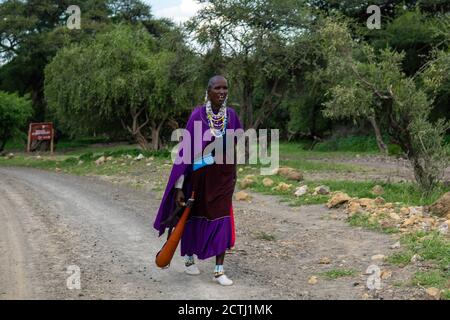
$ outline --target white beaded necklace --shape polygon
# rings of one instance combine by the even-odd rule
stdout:
[[[212,109],[212,103],[208,100],[206,104],[206,111],[208,122],[212,135],[216,137],[221,137],[226,134],[227,122],[227,98],[224,102],[216,115]]]

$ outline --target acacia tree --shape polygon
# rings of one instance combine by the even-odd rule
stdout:
[[[26,125],[26,121],[31,117],[32,109],[30,101],[26,98],[20,97],[16,94],[11,94],[0,91],[0,153],[4,148],[8,139],[24,136],[23,129]]]
[[[398,144],[405,153],[412,164],[416,180],[425,192],[430,192],[442,176],[447,160],[444,139],[445,132],[450,128],[450,123],[442,118],[434,123],[429,121],[430,114],[433,109],[433,93],[449,80],[449,63],[450,53],[440,52],[423,68],[413,77],[406,76],[402,69],[403,53],[398,53],[388,48],[377,52],[369,45],[353,40],[345,24],[330,19],[326,19],[320,32],[327,58],[327,67],[324,71],[329,78],[334,80],[334,86],[327,92],[328,100],[325,104],[324,116],[335,119],[350,118],[354,119],[363,118],[370,120],[375,119],[381,123],[373,127],[378,137],[383,129],[394,143]]]
[[[94,41],[61,50],[46,69],[45,93],[49,107],[55,111],[59,119],[73,127],[78,126],[80,122],[93,126],[106,121],[120,121],[124,129],[128,131],[144,151],[151,148],[147,138],[147,131],[151,131],[153,148],[159,148],[159,133],[166,120],[180,108],[185,107],[185,95],[179,93],[186,87],[181,80],[188,81],[185,77],[179,75],[178,82],[172,80],[174,71],[181,69],[188,61],[176,64],[176,54],[161,48],[156,39],[143,28],[121,25],[104,34],[98,35]],[[174,94],[172,98],[168,98],[172,90]]]
[[[282,103],[293,83],[292,79],[299,75],[307,63],[306,56],[312,44],[307,39],[309,21],[306,17],[306,9],[302,0],[263,0],[259,1],[241,0],[226,0],[214,1],[199,1],[206,4],[192,20],[187,24],[187,28],[206,52],[214,57],[223,66],[223,70],[214,70],[214,74],[221,71],[230,77],[233,88],[233,94],[239,105],[240,117],[245,127],[258,128]]]
[[[72,43],[79,43],[87,39],[93,38],[96,34],[104,32],[114,24],[125,22],[131,24],[135,23],[153,21],[150,6],[139,0],[79,0],[75,2],[67,0],[2,0],[0,4],[0,65],[4,64],[0,69],[0,90],[16,92],[22,95],[29,93],[33,103],[34,113],[34,119],[39,121],[48,119],[47,109],[44,97],[44,69],[56,54],[58,50]],[[74,4],[79,6],[81,11],[81,29],[68,29],[66,24],[70,14],[66,12],[67,8]]]

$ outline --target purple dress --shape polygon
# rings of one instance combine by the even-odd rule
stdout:
[[[185,176],[183,190],[187,199],[195,189],[195,202],[181,240],[181,256],[196,254],[199,259],[205,259],[222,254],[234,245],[234,224],[232,212],[232,197],[236,181],[236,166],[226,162],[222,164],[213,163],[194,171],[192,163],[199,157],[192,144],[190,155],[190,164],[180,163],[173,166],[165,192],[153,227],[159,231],[159,236],[163,235],[167,226],[161,224],[175,208],[175,191],[174,187],[176,182],[181,175]],[[197,139],[202,153],[212,141],[203,141],[202,137],[209,128],[207,119],[205,106],[199,106],[194,109],[188,121],[186,128],[193,140]],[[232,108],[227,107],[227,129],[242,129],[238,116]],[[179,152],[178,157],[182,158],[184,149]],[[193,130],[196,122],[197,130]],[[202,135],[198,136],[201,131]]]

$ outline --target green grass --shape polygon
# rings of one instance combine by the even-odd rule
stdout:
[[[344,277],[349,277],[353,276],[357,273],[356,270],[350,269],[334,269],[318,274],[329,280],[333,280]]]
[[[268,241],[275,241],[276,239],[276,237],[275,236],[262,231],[258,233],[256,237],[258,239]]]
[[[332,158],[349,156],[379,154],[378,150],[359,151],[351,148],[347,149],[341,149],[335,150],[322,147],[317,147],[321,144],[316,145],[316,147],[312,150],[306,149],[305,147],[307,144],[303,142],[280,142],[280,155],[291,156],[302,156],[311,157],[318,158],[316,157],[327,158]]]
[[[0,156],[0,166],[8,166],[29,167],[46,170],[54,171],[58,169],[64,172],[77,175],[88,175],[88,174],[113,176],[114,175],[136,175],[141,173],[145,170],[147,170],[145,161],[133,161],[136,154],[132,150],[114,148],[112,151],[103,152],[99,152],[91,147],[90,152],[80,154],[80,151],[75,155],[66,155],[44,156],[40,160],[35,156],[26,156],[21,154],[14,156],[11,160]],[[155,153],[150,153],[142,152],[148,156],[154,154],[153,164],[157,165],[161,165],[169,159],[165,152]],[[107,162],[102,165],[96,165],[94,161],[103,155],[109,156],[114,153],[113,160]],[[133,158],[129,159],[121,156],[128,154]],[[81,159],[85,163],[78,164]],[[131,165],[132,160],[134,165]]]
[[[387,257],[386,261],[391,264],[401,266],[399,267],[403,267],[409,264],[413,255],[411,252],[398,252],[400,253],[396,253]]]
[[[444,300],[450,300],[450,289],[445,289],[441,296],[441,299]]]
[[[449,280],[449,275],[441,270],[433,270],[429,271],[420,271],[415,273],[411,281],[413,285],[416,285],[426,287],[434,287],[442,289],[446,287],[446,285]]]
[[[419,271],[414,274],[411,280],[411,284],[426,287],[435,287],[441,289],[447,289],[450,284],[450,240],[437,232],[415,232],[402,236],[401,241],[404,248],[401,252],[393,254],[387,258],[387,262],[401,266],[405,266],[409,264],[412,256],[417,254],[425,261],[431,262],[430,270],[424,271]],[[443,298],[450,299],[448,290],[443,294]]]
[[[347,221],[351,226],[358,227],[362,227],[362,228],[370,230],[388,234],[397,233],[398,229],[397,228],[389,227],[385,227],[381,226],[378,222],[374,221],[370,221],[370,217],[362,214],[355,214],[347,219]]]
[[[62,139],[58,141],[55,145],[55,149],[59,152],[63,152],[67,150],[74,149],[86,148],[93,144],[100,143],[107,143],[110,141],[103,137],[96,137],[98,138],[90,137],[85,138],[81,138],[73,140],[66,139]],[[5,149],[7,152],[12,151],[26,151],[26,141],[22,141],[15,139],[17,140],[11,140],[6,143]]]
[[[273,187],[266,187],[262,184],[263,176],[258,176],[259,172],[256,168],[247,169],[240,173],[238,178],[242,178],[249,174],[255,174],[257,183],[249,187],[250,190],[265,194],[277,195],[283,198],[283,200],[293,206],[309,205],[314,204],[324,204],[329,200],[329,196],[325,195],[312,195],[315,188],[321,185],[327,185],[331,191],[341,191],[347,193],[350,197],[367,198],[375,198],[371,191],[376,184],[380,185],[384,188],[385,192],[382,196],[387,202],[399,202],[405,205],[415,206],[422,205],[428,205],[433,203],[446,192],[450,191],[450,187],[445,187],[441,186],[435,189],[433,193],[429,196],[425,196],[419,188],[414,183],[383,183],[359,181],[331,180],[309,181],[305,180],[300,182],[291,181],[279,176],[269,176],[274,182],[275,187],[281,182],[293,185],[289,190],[283,191],[273,190]],[[297,198],[294,194],[295,188],[304,184],[308,185],[308,194]]]

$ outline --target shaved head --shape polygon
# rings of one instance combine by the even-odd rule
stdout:
[[[227,81],[227,80],[224,76],[220,75],[216,75],[211,78],[210,79],[208,83],[208,88],[207,86],[208,91],[212,88],[217,81],[221,80],[225,80],[226,83]]]

